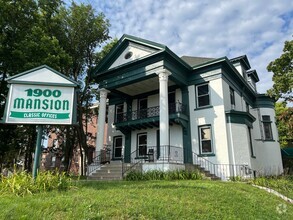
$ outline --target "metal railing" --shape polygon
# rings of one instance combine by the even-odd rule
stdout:
[[[101,168],[101,166],[107,163],[110,163],[111,159],[111,152],[110,145],[104,145],[104,147],[97,156],[92,159],[90,164],[87,167],[87,176],[90,176],[92,173]]]
[[[122,164],[122,175],[123,175],[127,172],[133,170],[137,170],[141,172],[142,172],[142,164],[147,163],[161,163],[159,164],[170,163],[183,164],[184,162],[183,148],[181,147],[166,145],[162,145],[158,148],[157,146],[146,146],[145,148],[141,149],[137,149],[130,153],[131,154],[126,156],[128,157],[123,157]],[[128,158],[128,163],[127,161],[126,163],[124,158]]]
[[[134,120],[147,118],[159,116],[160,114],[160,107],[158,106],[154,106],[156,107],[152,107],[129,112],[118,113],[115,118],[115,123],[119,123],[127,121],[131,121]],[[169,106],[169,114],[178,113],[185,113],[186,111],[186,107],[182,103],[178,102],[174,103],[170,103]]]
[[[208,172],[208,173],[220,178],[223,180],[230,180],[234,178],[253,178],[253,171],[248,165],[242,164],[216,164],[203,157],[202,157],[197,154],[193,152],[193,162],[194,164],[199,166],[204,172]]]

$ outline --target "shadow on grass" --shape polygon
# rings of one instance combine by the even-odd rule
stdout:
[[[151,189],[205,189],[210,188],[205,184],[210,182],[209,181],[189,180],[179,180],[175,181],[159,180],[156,180],[152,181],[81,181],[77,182],[77,186],[79,187],[92,188],[96,190],[100,190],[117,189],[117,188],[121,189],[125,188],[130,189],[144,189],[142,190]],[[202,184],[205,183],[204,185]]]

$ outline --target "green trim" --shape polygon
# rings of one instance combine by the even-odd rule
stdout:
[[[119,40],[105,57],[95,69],[94,69],[92,74],[95,76],[99,75],[101,71],[108,69],[127,47],[128,46],[130,42],[140,45],[148,47],[152,49],[160,51],[165,50],[166,46],[161,44],[136,37],[129,35],[124,34]]]
[[[213,106],[211,105],[207,105],[209,106],[198,107],[193,110],[196,111],[207,109],[213,108]]]
[[[199,154],[198,157],[211,157],[216,155],[213,153],[209,154]]]
[[[256,119],[255,117],[248,112],[245,112],[233,110],[228,110],[230,111],[225,111],[226,115],[226,119],[227,123],[245,124],[250,127],[252,128],[253,127],[253,123]]]
[[[250,64],[246,55],[244,55],[230,59],[231,64],[232,63],[234,63],[241,62],[239,63],[247,69],[245,70],[247,70],[251,68]]]
[[[272,139],[264,139],[261,141],[266,142],[276,142],[276,140]]]
[[[126,163],[130,163],[131,161],[131,157],[130,159],[131,155],[131,131],[127,131],[129,132],[124,133],[125,137],[125,141],[124,156],[124,162]]]
[[[254,106],[256,108],[270,108],[274,109],[275,105],[274,107],[275,102],[273,98],[271,98],[268,96],[264,94],[259,94],[256,96],[256,100]]]
[[[69,81],[75,85],[71,85],[73,88],[73,86],[75,87],[79,85],[77,82],[64,75],[61,73],[46,65],[42,65],[42,66],[37,67],[26,71],[13,76],[6,79],[8,83],[17,82],[17,80],[14,80],[24,75],[26,75],[28,74],[44,68],[49,70],[53,72],[63,78]],[[24,81],[23,84],[25,84]],[[47,84],[46,82],[45,84]]]
[[[248,76],[254,80],[255,82],[259,82],[259,78],[257,73],[256,70],[251,70],[246,72]]]
[[[186,115],[185,128],[184,126],[182,130],[183,134],[183,138],[184,158],[184,163],[192,163],[193,161],[192,149],[191,138],[190,120],[189,105],[189,95],[188,86],[186,86],[181,88],[182,96],[182,104],[186,106]]]

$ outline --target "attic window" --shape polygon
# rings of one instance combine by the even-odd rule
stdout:
[[[133,53],[130,51],[126,53],[124,57],[126,59],[128,59],[132,57]]]

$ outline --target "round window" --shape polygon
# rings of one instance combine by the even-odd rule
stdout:
[[[132,57],[133,53],[130,51],[126,53],[124,57],[126,59],[128,59]]]

